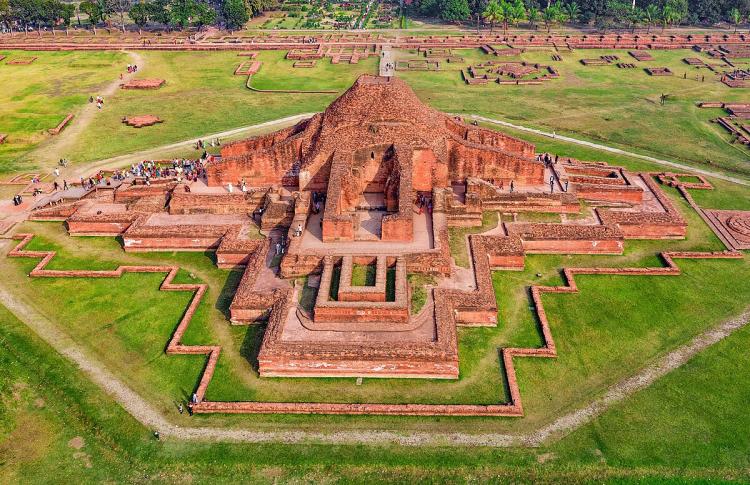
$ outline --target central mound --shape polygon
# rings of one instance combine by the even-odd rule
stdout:
[[[340,159],[344,165],[357,166],[365,159],[378,160],[393,156],[400,146],[402,169],[404,163],[411,168],[415,189],[425,191],[465,181],[466,177],[476,177],[521,185],[543,183],[543,164],[535,160],[535,148],[533,144],[493,131],[471,126],[424,105],[405,82],[397,78],[363,75],[323,112],[290,128],[266,135],[232,143],[223,147],[220,159],[209,165],[207,170],[209,185],[246,182],[249,186],[286,186],[301,190],[327,190],[334,158]],[[405,160],[407,150],[411,159]]]
[[[443,115],[423,104],[407,84],[398,78],[390,77],[379,77],[363,75],[341,96],[330,105],[324,113],[324,124],[329,123],[333,125],[357,123],[398,123],[409,124],[416,130],[422,131],[431,128],[443,129]]]

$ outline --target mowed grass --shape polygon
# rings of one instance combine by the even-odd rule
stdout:
[[[580,64],[580,58],[614,54],[629,63],[627,51],[611,50],[585,50],[562,53],[564,62],[551,62],[551,51],[542,50],[525,52],[519,59],[556,66],[562,77],[538,86],[466,86],[458,70],[471,64],[495,59],[476,49],[455,50],[466,62],[445,64],[440,72],[398,72],[424,102],[442,111],[499,118],[525,125],[714,170],[725,170],[746,178],[750,175],[750,151],[731,142],[729,135],[711,120],[723,113],[718,109],[700,109],[695,104],[703,100],[746,101],[749,89],[731,89],[717,81],[715,74],[683,64],[682,58],[703,55],[689,50],[651,52],[656,60],[638,64],[638,69],[619,69],[615,66],[587,67]],[[166,78],[167,86],[153,91],[117,90],[83,135],[59,156],[81,163],[140,150],[301,113],[321,111],[336,98],[335,94],[257,93],[246,88],[246,76],[233,76],[233,70],[245,59],[234,52],[141,52],[144,62],[138,78]],[[8,76],[9,86],[15,86],[4,106],[15,120],[0,131],[19,132],[8,140],[17,140],[18,144],[0,145],[1,170],[14,173],[35,167],[36,162],[25,155],[48,135],[42,133],[84,102],[104,80],[111,80],[129,59],[127,53],[43,53],[25,52],[10,55],[37,55],[41,58],[29,66],[1,66],[0,76]],[[373,57],[354,64],[333,64],[325,57],[312,69],[294,69],[283,51],[266,51],[257,56],[263,65],[251,84],[261,89],[333,90],[342,93],[361,73],[377,73],[378,59]],[[121,124],[122,116],[154,113],[166,122],[139,130]],[[642,71],[645,66],[669,66],[676,74],[671,77],[653,78]],[[658,100],[662,94],[670,95],[663,106]],[[694,75],[706,76],[706,82],[695,81]],[[399,51],[399,56],[416,57]],[[545,144],[554,149],[554,141]],[[704,56],[706,62],[717,62]]]
[[[448,229],[450,251],[456,265],[461,267],[468,268],[470,264],[468,251],[467,236],[473,234],[484,233],[498,226],[499,220],[499,214],[495,211],[486,211],[482,213],[481,226],[471,227],[452,227]]]
[[[29,170],[35,167],[34,162],[23,158],[28,151],[52,137],[46,131],[58,125],[68,113],[76,114],[88,101],[89,96],[96,96],[101,88],[115,80],[127,61],[128,55],[121,52],[32,52],[0,50],[0,56],[7,56],[0,64],[0,133],[9,135],[6,141],[0,145],[0,176]],[[39,57],[31,65],[12,65],[7,62],[20,57]]]
[[[703,168],[726,169],[746,177],[750,175],[750,152],[738,144],[731,144],[729,134],[710,120],[722,114],[723,110],[698,108],[696,104],[703,100],[746,101],[750,90],[743,88],[729,88],[718,81],[719,77],[706,69],[690,67],[681,60],[686,57],[699,57],[710,63],[718,62],[702,54],[687,50],[651,51],[655,61],[639,62],[631,58],[625,50],[580,50],[560,53],[564,60],[559,63],[551,60],[552,50],[530,51],[508,61],[520,60],[554,66],[561,77],[536,86],[501,86],[491,83],[485,86],[468,86],[463,82],[459,69],[481,62],[506,60],[484,54],[478,49],[454,50],[454,54],[463,57],[466,62],[445,64],[442,72],[397,72],[398,76],[407,81],[422,100],[442,111],[463,114],[479,114],[545,130],[573,136],[671,160],[694,164]],[[634,62],[638,69],[620,69],[613,65],[600,67],[582,66],[580,59],[612,54],[619,56],[621,62]],[[675,74],[670,77],[652,77],[644,72],[643,67],[669,67]],[[663,93],[669,96],[663,106],[659,99]],[[696,75],[705,77],[705,82],[695,80]]]
[[[497,328],[459,330],[460,379],[453,381],[396,379],[368,379],[359,387],[350,379],[305,379],[259,378],[255,366],[263,327],[230,327],[225,312],[240,275],[216,269],[211,259],[199,254],[124,254],[112,239],[69,239],[59,224],[28,223],[22,229],[41,234],[31,247],[58,249],[61,259],[52,266],[110,268],[121,262],[173,262],[183,267],[182,279],[208,282],[211,288],[183,341],[188,344],[219,343],[224,349],[206,398],[216,400],[466,403],[505,403],[504,377],[499,370],[498,347],[541,345],[537,323],[529,307],[527,288],[529,284],[560,284],[559,269],[564,266],[660,265],[657,252],[664,249],[720,250],[720,244],[703,222],[669,189],[690,224],[686,241],[629,241],[624,256],[528,256],[525,272],[494,272],[493,279],[500,309]],[[239,422],[255,426],[334,427],[343,423],[365,427],[513,430],[525,429],[548,421],[561,412],[584,404],[611,384],[624,377],[713,324],[740,312],[750,299],[750,263],[743,261],[684,261],[685,274],[675,277],[631,277],[593,276],[580,278],[581,294],[544,296],[560,355],[558,360],[521,359],[517,361],[526,414],[525,419],[478,419],[300,416],[211,416],[197,418],[220,426]],[[120,280],[27,279],[25,275],[36,261],[0,259],[0,265],[18,295],[31,302],[148,399],[179,422],[188,418],[178,415],[173,404],[191,393],[205,360],[198,356],[163,356],[163,349],[189,298],[190,294],[157,292],[162,275],[127,275]]]
[[[97,122],[71,148],[68,158],[79,163],[131,152],[244,126],[252,125],[302,113],[321,111],[336,98],[336,94],[259,93],[246,89],[247,76],[236,76],[232,73],[246,57],[237,56],[237,52],[144,52],[145,65],[138,78],[163,78],[167,84],[159,90],[121,90],[107,102],[105,110],[97,114]],[[286,52],[261,52],[257,59],[264,63],[253,79],[253,86],[276,89],[331,90],[342,92],[351,85],[360,73],[376,73],[376,60],[370,59],[353,66],[347,64],[331,65],[329,59],[322,59],[314,69],[292,69],[292,61],[282,59]],[[122,116],[153,114],[163,119],[164,123],[136,130],[121,123]]]
[[[0,482],[49,483],[50,476],[67,483],[159,481],[172,483],[208,479],[220,482],[236,481],[238,475],[256,483],[305,482],[378,483],[440,481],[550,481],[670,481],[715,479],[748,481],[748,440],[742,430],[750,427],[750,419],[745,411],[748,397],[747,348],[750,343],[750,331],[743,329],[693,358],[683,367],[658,380],[655,384],[618,404],[569,436],[536,448],[496,448],[452,446],[340,445],[262,443],[258,444],[185,442],[178,440],[159,441],[99,388],[74,364],[60,356],[4,308],[0,307],[0,387],[6,397],[0,404]],[[191,420],[190,425],[201,424],[201,420]]]
[[[576,460],[589,461],[599,459],[606,461],[608,467],[631,469],[646,466],[667,470],[689,470],[701,467],[712,467],[726,471],[716,476],[730,476],[734,473],[746,473],[750,466],[750,436],[737,430],[750,429],[750,416],[745,411],[750,400],[750,375],[747,371],[750,359],[746,350],[750,344],[750,329],[745,327],[724,340],[705,350],[681,367],[658,380],[650,387],[616,405],[592,423],[576,431],[552,447],[563,461]]]

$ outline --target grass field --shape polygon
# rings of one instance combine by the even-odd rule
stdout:
[[[489,448],[373,446],[299,444],[205,444],[174,441],[158,442],[128,414],[87,380],[74,366],[41,341],[4,308],[0,306],[0,387],[7,398],[0,401],[0,479],[5,483],[49,483],[50,477],[63,481],[153,481],[173,483],[209,478],[220,483],[245,479],[260,483],[287,481],[358,483],[459,481],[611,481],[625,482],[693,480],[748,480],[748,442],[745,434],[736,432],[750,426],[746,409],[748,396],[747,347],[750,343],[750,329],[741,330],[643,391],[623,401],[592,422],[558,442],[535,449],[493,449]]]
[[[582,50],[560,53],[564,61],[552,62],[550,50],[530,51],[510,60],[519,60],[555,66],[561,77],[537,86],[469,86],[464,83],[458,70],[474,63],[504,60],[467,48],[453,53],[464,58],[465,63],[445,64],[443,72],[398,72],[414,89],[421,98],[442,111],[463,114],[479,114],[562,134],[567,134],[637,152],[712,168],[724,168],[746,176],[750,175],[750,152],[738,145],[729,144],[729,134],[710,120],[720,115],[723,110],[698,108],[695,103],[708,100],[746,101],[748,89],[732,89],[720,83],[710,71],[691,67],[681,61],[685,57],[700,57],[709,62],[717,62],[701,54],[685,50],[665,51],[652,51],[655,60],[642,63],[634,60],[623,50]],[[635,62],[639,69],[619,69],[613,65],[601,67],[582,66],[579,59],[617,54],[623,62]],[[669,67],[676,74],[671,77],[655,78],[646,74],[642,67]],[[660,94],[669,94],[667,102],[662,106],[659,101]],[[695,81],[695,75],[706,76],[706,82]],[[683,73],[688,73],[688,79],[683,79]]]
[[[638,64],[639,69],[625,70],[613,66],[587,67],[577,62],[582,58],[616,53],[624,62],[630,59],[625,51],[586,50],[562,53],[564,61],[554,63],[562,77],[539,86],[466,86],[457,70],[472,63],[493,59],[477,49],[456,50],[466,63],[445,64],[442,72],[397,72],[412,86],[423,101],[443,111],[492,117],[715,170],[726,170],[746,178],[750,175],[750,151],[730,142],[729,135],[710,120],[721,114],[721,110],[697,108],[696,103],[703,100],[746,101],[748,89],[731,89],[715,80],[712,73],[683,64],[682,57],[703,55],[685,50],[652,52],[656,60]],[[168,85],[157,91],[119,91],[107,101],[106,106],[82,137],[60,156],[81,163],[300,113],[323,110],[336,96],[331,94],[277,94],[252,92],[245,87],[246,77],[231,74],[242,58],[231,52],[141,52],[145,64],[138,76],[166,78]],[[3,66],[0,77],[21,69],[31,74],[51,67],[62,76],[53,83],[40,83],[34,75],[8,78],[14,87],[10,94],[1,93],[0,99],[13,113],[29,113],[1,130],[16,132],[24,141],[0,146],[0,171],[6,173],[26,170],[36,163],[23,156],[47,136],[40,131],[54,125],[67,112],[82,104],[97,84],[116,77],[118,67],[128,59],[124,53],[41,53],[38,61],[29,66]],[[258,55],[264,66],[251,82],[258,89],[345,90],[359,74],[377,72],[377,59],[370,58],[355,65],[344,64],[334,65],[324,58],[313,69],[294,69],[282,52],[267,51]],[[139,130],[127,127],[120,122],[122,115],[155,114],[166,120],[163,124]],[[650,77],[641,69],[645,66],[670,66],[676,76],[664,78]],[[525,52],[520,59],[545,64],[553,63],[547,50]],[[659,103],[660,94],[670,95],[664,106]],[[51,92],[72,94],[45,99]],[[694,75],[706,75],[706,82],[695,81]],[[10,56],[32,54],[8,52]]]
[[[47,130],[56,126],[69,113],[74,113],[88,101],[89,96],[97,96],[97,90],[115,79],[127,61],[127,55],[120,52],[25,52],[0,50],[0,55],[8,56],[0,64],[0,132],[8,135],[7,140],[0,147],[0,175],[20,172],[33,167],[33,163],[22,161],[24,155],[32,148],[50,138]],[[39,57],[30,65],[12,65],[7,62],[19,57]]]
[[[93,160],[238,127],[255,124],[296,114],[323,110],[337,95],[315,94],[279,94],[255,93],[245,88],[246,76],[233,76],[234,70],[243,59],[232,52],[202,53],[173,53],[149,52],[142,55],[147,59],[142,77],[155,77],[167,79],[167,86],[155,91],[123,91],[114,96],[93,127],[73,148],[69,156],[70,160],[83,161]],[[342,91],[352,83],[359,73],[374,72],[374,60],[364,61],[355,67],[325,63],[304,73],[291,67],[292,62],[283,60],[284,52],[263,52],[257,57],[264,65],[253,80],[254,87],[272,86],[276,89],[332,89]],[[152,129],[135,130],[120,123],[122,115],[156,114],[166,121]],[[95,142],[103,137],[111,137],[113,143],[102,146]]]

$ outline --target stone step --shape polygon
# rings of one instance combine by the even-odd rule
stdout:
[[[369,211],[386,211],[387,207],[384,205],[371,205],[364,203],[356,205],[356,210]]]

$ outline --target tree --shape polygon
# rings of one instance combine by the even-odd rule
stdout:
[[[678,24],[687,16],[687,4],[686,0],[667,0],[667,3],[662,7],[661,18],[663,29],[669,25]]]
[[[490,0],[482,14],[483,18],[490,23],[490,32],[492,32],[496,23],[502,21],[504,13],[503,11],[503,7],[499,4],[497,0]]]
[[[661,16],[662,28],[662,32],[666,27],[667,25],[671,23],[673,19],[675,14],[671,5],[665,4],[662,9]]]
[[[459,21],[467,19],[470,14],[470,12],[467,0],[443,0],[441,8],[440,16],[443,20],[452,21]]]
[[[197,6],[195,0],[172,0],[170,3],[170,17],[171,23],[183,29],[189,26],[192,21],[192,17],[196,12]]]
[[[509,23],[514,26],[515,26],[522,20],[526,17],[526,10],[522,0],[511,0],[510,2],[506,2],[506,12],[505,19],[507,28],[507,23]]]
[[[564,11],[568,21],[573,24],[574,24],[579,20],[580,16],[580,8],[576,2],[572,2],[564,5]]]
[[[67,3],[62,3],[62,20],[63,24],[66,28],[70,27],[72,18],[75,13],[76,9],[75,5]]]
[[[121,27],[122,31],[125,32],[125,14],[129,12],[131,4],[130,0],[114,0],[113,11],[115,11],[119,14]]]
[[[632,8],[629,2],[621,0],[608,0],[607,6],[607,10],[605,17],[610,21],[618,22],[622,20],[627,21]]]
[[[738,8],[737,9],[736,7],[731,9],[729,13],[729,17],[732,23],[734,24],[735,28],[735,34],[737,31],[738,25],[740,24],[742,20],[742,16]]]
[[[141,0],[137,3],[134,3],[131,7],[128,13],[133,22],[137,25],[139,29],[139,33],[144,26],[148,23],[149,19],[149,7],[145,0]]]
[[[101,18],[109,27],[110,23],[109,18],[116,9],[116,4],[117,0],[96,0],[97,5],[98,5],[101,12]]]
[[[644,21],[644,10],[637,6],[633,6],[630,10],[626,16],[627,20],[631,25],[631,32],[635,33],[636,25]]]
[[[440,16],[441,8],[441,4],[439,0],[421,0],[418,4],[418,10],[420,14],[427,16],[431,16],[436,17]]]
[[[669,5],[671,7],[672,13],[670,24],[678,24],[687,18],[689,10],[687,0],[667,0],[666,5]]]
[[[536,24],[539,20],[541,16],[539,9],[535,6],[531,6],[527,12],[527,18],[529,22],[532,29],[536,29]]]
[[[487,2],[486,0],[469,0],[469,4],[471,15],[476,21],[476,30],[478,35],[480,27],[480,22],[483,17],[484,9],[486,8]]]
[[[214,8],[210,5],[206,3],[197,3],[194,24],[198,26],[211,25],[216,22],[217,14]]]
[[[25,34],[28,30],[28,26],[33,20],[36,13],[36,9],[33,0],[15,0],[10,5],[10,7],[12,18],[22,25],[24,29]]]
[[[169,7],[169,0],[152,0],[146,4],[148,15],[150,20],[167,26],[170,24],[171,18]]]
[[[643,17],[645,22],[647,26],[647,33],[650,33],[650,28],[658,22],[659,18],[659,10],[656,4],[648,4],[643,12]]]
[[[248,12],[244,0],[225,0],[222,8],[222,12],[228,28],[232,29],[236,29],[241,27],[248,22],[249,18]]]
[[[269,9],[275,6],[276,2],[273,0],[247,0],[246,5],[249,11],[249,16],[256,16],[260,14],[264,11]]]
[[[557,3],[552,4],[545,8],[542,15],[544,21],[547,28],[547,32],[549,33],[552,25],[560,20],[562,16],[562,9],[560,3],[556,2]]]
[[[581,8],[581,17],[584,22],[593,21],[595,24],[599,22],[601,17],[607,16],[608,10],[608,0],[577,0]]]
[[[12,14],[9,0],[0,0],[0,23],[4,24],[11,27]]]
[[[103,12],[101,7],[99,3],[89,0],[84,0],[79,6],[80,11],[86,14],[89,18],[91,25],[95,26],[103,20]]]

